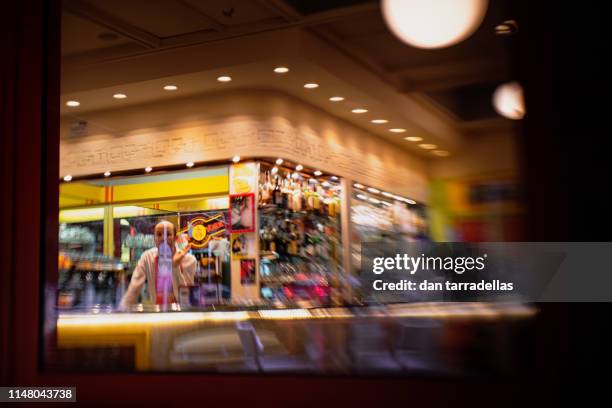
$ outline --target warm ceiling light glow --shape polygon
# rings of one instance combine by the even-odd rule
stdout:
[[[331,187],[331,184],[329,182],[325,181],[324,180],[321,184],[322,186],[326,188]]]
[[[321,176],[323,174],[322,171],[316,170],[313,174],[318,177],[319,176]]]
[[[510,82],[499,86],[495,91],[493,95],[493,104],[496,111],[501,115],[509,119],[518,120],[523,118],[525,114],[525,110],[523,94],[523,90],[521,86],[518,82]]]
[[[242,158],[238,155],[235,155],[234,157],[233,155],[232,162],[236,163],[240,161],[241,159]]]
[[[127,98],[127,95],[122,93],[117,93],[113,95],[113,98],[118,99],[123,99]]]
[[[280,165],[285,161],[281,158],[278,158],[275,163],[278,165]]]
[[[331,179],[334,180],[338,180],[338,177],[336,176],[331,176]]]
[[[409,204],[414,205],[416,204],[416,201],[409,199],[405,199],[404,201]]]
[[[222,82],[228,82],[232,81],[232,78],[229,76],[219,76],[217,79],[217,81]]]
[[[362,194],[358,194],[355,196],[359,199],[363,200],[367,200],[367,196]]]
[[[295,172],[294,172],[291,177],[295,179],[299,178],[299,173]]]
[[[276,174],[278,171],[278,166],[277,168],[276,166],[272,168],[271,171],[272,174]]]
[[[175,85],[165,85],[163,88],[164,90],[169,91],[175,91],[179,88]]]
[[[109,177],[111,174],[111,172],[109,171],[105,171],[104,174],[105,177]]]
[[[72,176],[71,175],[68,175],[64,176],[63,180],[67,182],[70,182],[72,180]]]
[[[420,147],[420,148],[428,150],[432,150],[437,148],[437,145],[433,144],[425,143],[417,145]]]
[[[66,102],[66,106],[71,107],[76,107],[80,106],[80,102],[79,102],[75,100],[70,100]]]
[[[383,17],[390,30],[402,41],[417,48],[437,48],[446,47],[461,42],[473,34],[480,25],[485,16],[488,4],[488,0],[402,0],[382,0]]]
[[[394,197],[394,195],[388,192],[382,192],[382,196],[383,195],[387,197]]]
[[[354,108],[356,109],[352,109],[352,113],[359,114],[365,113],[369,111],[368,110],[363,108]]]
[[[194,166],[194,162],[191,161],[186,163],[186,167],[191,168]]]
[[[377,194],[380,193],[380,190],[377,189],[372,187],[369,187],[367,190],[372,193],[373,193]]]
[[[303,168],[304,167],[300,164],[298,164],[295,168],[296,171],[301,171]]]
[[[281,74],[289,72],[289,68],[281,66],[282,67],[278,67],[274,68],[274,72],[277,73]]]
[[[400,128],[393,128],[389,129],[390,132],[395,133],[401,133],[406,132],[406,129]]]
[[[344,100],[345,98],[341,96],[332,96],[334,97],[330,97],[329,100],[333,102],[339,102]]]
[[[375,198],[369,198],[369,201],[375,204],[380,204],[380,200],[379,200]]]
[[[451,153],[445,150],[434,150],[432,153],[438,156],[443,157],[448,157],[450,154]]]
[[[364,187],[365,186],[359,183],[355,183],[354,186],[356,188],[363,189]]]
[[[384,201],[381,201],[382,204],[386,206],[392,206],[392,204],[388,202]]]
[[[152,167],[146,167],[145,170],[145,172],[149,173],[150,172],[153,170]]]
[[[423,138],[419,136],[408,136],[403,139],[412,142],[418,142],[423,140]]]
[[[375,119],[371,120],[371,123],[376,124],[383,124],[388,123],[388,120],[384,119]]]
[[[306,83],[303,88],[312,89],[319,87],[320,86],[316,83]]]

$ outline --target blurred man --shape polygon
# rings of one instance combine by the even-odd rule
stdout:
[[[169,303],[176,302],[178,298],[178,290],[180,285],[193,285],[197,262],[196,258],[188,252],[190,248],[188,244],[183,250],[178,250],[175,243],[176,230],[174,224],[164,220],[156,225],[154,231],[155,247],[148,250],[142,254],[134,271],[128,288],[120,303],[120,309],[127,309],[136,302],[145,282],[147,283],[149,301],[154,304],[163,304],[165,300]],[[160,249],[165,243],[169,246],[172,256],[172,279],[165,299],[161,290],[157,290],[158,282],[160,282]]]

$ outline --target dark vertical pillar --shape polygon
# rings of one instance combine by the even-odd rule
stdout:
[[[2,121],[0,192],[0,216],[2,220],[2,242],[0,246],[0,322],[1,384],[26,384],[34,382],[39,365],[41,294],[44,272],[57,269],[57,236],[59,120],[60,2],[40,0],[17,1],[3,4],[0,44],[0,54],[3,60],[0,82],[0,93]],[[47,257],[47,252],[55,255]]]

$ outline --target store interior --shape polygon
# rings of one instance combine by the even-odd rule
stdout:
[[[378,1],[167,1],[163,2],[64,0],[62,16],[62,56],[59,206],[59,253],[54,306],[47,318],[57,320],[58,349],[49,359],[49,365],[72,371],[82,358],[101,370],[241,372],[283,371],[334,374],[404,374],[451,375],[522,372],[530,367],[519,355],[530,345],[526,335],[538,311],[528,304],[398,303],[394,296],[372,298],[363,293],[361,243],[389,245],[418,242],[520,241],[524,230],[517,155],[517,134],[525,107],[506,113],[495,102],[497,92],[515,81],[513,54],[516,29],[510,1],[488,2],[473,33],[467,39],[446,48],[426,49],[407,45],[394,35]],[[173,305],[150,303],[146,283],[136,303],[122,309],[120,305],[143,253],[155,247],[154,228],[162,219],[175,225],[177,245],[186,244],[197,262],[192,283],[180,287]],[[492,348],[502,332],[512,338],[497,356]],[[126,347],[134,352],[104,360],[98,356]]]

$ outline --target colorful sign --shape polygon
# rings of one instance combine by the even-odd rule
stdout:
[[[181,214],[180,219],[180,229],[179,234],[186,234],[188,241],[191,245],[191,250],[196,253],[205,251],[211,239],[219,239],[227,236],[227,221],[226,223],[227,213],[224,211],[210,211],[188,214]]]

